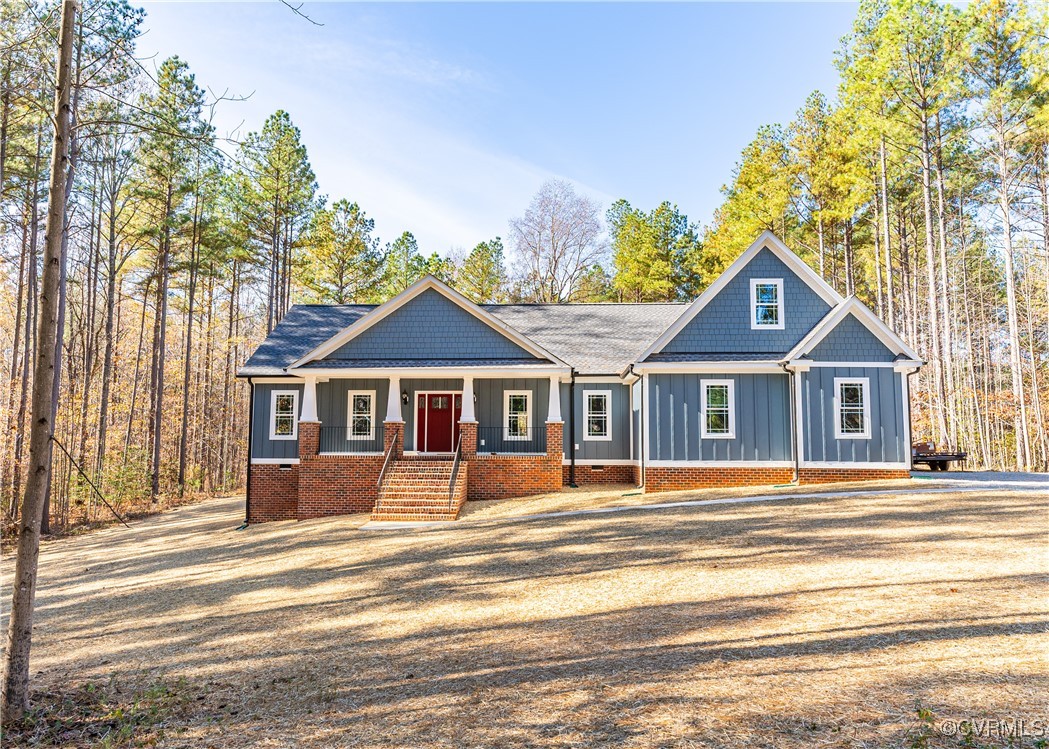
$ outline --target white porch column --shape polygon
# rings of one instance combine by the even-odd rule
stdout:
[[[317,377],[306,375],[300,416],[299,420],[305,422],[318,422],[316,389]]]
[[[557,375],[550,378],[550,384],[548,406],[548,414],[547,423],[558,423],[562,422],[561,409],[559,379]]]
[[[462,397],[462,405],[460,417],[460,423],[465,422],[476,422],[474,404],[474,400],[473,377],[464,375]]]
[[[401,411],[401,404],[400,381],[398,376],[389,376],[389,387],[387,409],[385,420],[387,422],[403,422],[403,417]]]

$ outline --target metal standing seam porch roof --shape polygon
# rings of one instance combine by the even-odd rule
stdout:
[[[581,375],[616,375],[627,366],[687,308],[687,304],[662,303],[644,304],[595,303],[591,304],[512,304],[479,306],[540,346],[569,364]],[[272,376],[284,375],[287,367],[364,316],[378,305],[294,305],[238,372],[239,377]],[[384,367],[427,366],[436,367],[469,364],[480,366],[497,363],[484,360],[365,360],[330,363],[335,367],[350,369],[365,366]],[[507,360],[498,360],[500,366],[509,365]],[[536,362],[521,359],[520,364]]]

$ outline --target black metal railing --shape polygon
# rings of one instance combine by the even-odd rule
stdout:
[[[477,454],[542,454],[546,452],[546,430],[544,426],[536,428],[521,428],[509,429],[505,427],[478,427]]]
[[[462,437],[457,440],[449,486],[449,507],[450,509],[454,502],[455,487],[459,470],[462,448]]]
[[[395,433],[390,445],[386,452],[384,462],[377,481],[377,487],[381,490],[385,475],[393,457],[397,450],[398,440],[398,435]],[[381,501],[381,491],[380,492],[380,498],[376,503],[376,508],[377,510]]]
[[[382,423],[373,424],[372,430],[367,434],[352,434],[350,426],[332,426],[322,425],[320,429],[319,444],[319,453],[325,453],[344,454],[349,453],[384,453],[384,433]]]

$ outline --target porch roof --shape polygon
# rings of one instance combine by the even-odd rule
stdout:
[[[547,369],[554,366],[552,362],[533,359],[370,359],[340,360],[328,359],[309,362],[293,370],[376,369],[450,368],[510,368],[533,369],[538,368]]]

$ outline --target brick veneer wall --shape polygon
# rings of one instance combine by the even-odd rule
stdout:
[[[561,457],[554,458],[544,455],[492,455],[484,454],[475,456],[469,463],[468,499],[473,500],[505,499],[559,491],[562,487]]]
[[[289,468],[282,469],[277,464],[251,464],[250,469],[250,504],[248,510],[248,523],[257,523],[281,520],[295,520],[297,515],[299,480],[299,465],[291,464]]]
[[[687,466],[669,468],[648,466],[645,470],[645,492],[653,492],[708,488],[790,483],[793,477],[792,467],[709,467]]]
[[[637,484],[637,467],[632,465],[605,465],[603,470],[595,470],[593,466],[576,464],[575,469],[575,481],[577,485],[586,485],[616,483],[622,483]],[[563,484],[568,485],[571,467],[567,465],[562,465]]]
[[[854,469],[832,468],[799,468],[799,482],[803,484],[813,484],[837,482],[880,480],[910,478],[910,471],[902,469]]]
[[[377,481],[386,456],[377,453],[373,455],[317,455],[300,457],[298,502],[296,518],[300,520],[336,515],[371,512],[378,497]]]

